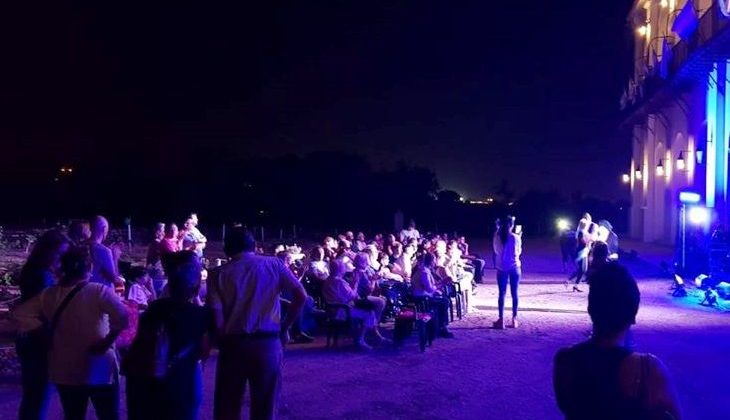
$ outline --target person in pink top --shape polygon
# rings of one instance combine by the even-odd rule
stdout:
[[[173,223],[171,223],[166,226],[165,231],[165,235],[163,239],[159,242],[160,248],[160,254],[163,255],[180,251],[181,245],[179,237],[179,231],[177,225]]]

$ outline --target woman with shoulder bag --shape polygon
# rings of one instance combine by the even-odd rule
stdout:
[[[62,278],[57,285],[48,288],[16,309],[13,314],[20,326],[21,332],[36,329],[46,323],[49,337],[48,364],[49,379],[58,389],[65,419],[70,420],[81,420],[86,418],[87,406],[90,399],[100,420],[118,420],[119,414],[118,364],[113,342],[128,323],[126,309],[112,288],[98,283],[89,283],[92,267],[88,248],[72,248],[61,257]]]

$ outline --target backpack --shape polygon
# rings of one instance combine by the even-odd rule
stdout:
[[[171,341],[168,324],[163,321],[157,321],[140,327],[134,340],[131,345],[127,354],[122,363],[122,374],[135,377],[158,379],[165,379],[180,361],[189,356],[194,351],[194,346],[190,345],[173,354],[171,350]]]

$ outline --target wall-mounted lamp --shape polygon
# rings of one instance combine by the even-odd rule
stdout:
[[[696,151],[695,152],[696,162],[701,165],[703,162],[704,154],[704,150],[700,147],[702,146],[698,146]]]
[[[656,175],[657,177],[661,177],[665,176],[665,170],[662,159],[660,159],[657,166],[656,167]]]
[[[648,26],[646,25],[642,25],[637,28],[637,33],[642,37],[647,35],[648,31]]]
[[[641,168],[642,167],[638,166],[635,171],[635,177],[637,180],[641,180],[642,178],[642,173]]]
[[[622,174],[622,182],[626,184],[628,184],[630,181],[630,175],[626,173],[624,174]]]
[[[686,169],[686,163],[684,157],[684,152],[680,151],[676,161],[676,165],[678,170],[682,171]]]

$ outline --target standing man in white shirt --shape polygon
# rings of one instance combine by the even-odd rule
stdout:
[[[218,420],[241,419],[241,408],[247,382],[251,388],[250,419],[272,419],[276,417],[281,379],[283,346],[288,340],[288,330],[298,317],[305,302],[306,294],[302,285],[289,269],[277,257],[268,257],[255,254],[256,244],[252,234],[240,227],[234,229],[225,236],[224,250],[230,261],[211,274],[208,292],[208,304],[213,310],[219,338],[219,351],[214,402],[214,418]],[[280,295],[285,290],[292,298],[285,320],[281,320]]]
[[[191,213],[190,217],[186,221],[184,225],[185,231],[184,235],[184,239],[189,240],[194,246],[194,251],[199,257],[203,257],[203,251],[207,244],[207,239],[200,231],[197,226],[199,221],[196,213]]]
[[[408,244],[411,240],[415,239],[416,240],[420,240],[420,232],[416,229],[416,225],[414,219],[409,222],[408,228],[400,231],[399,237],[401,244]]]

